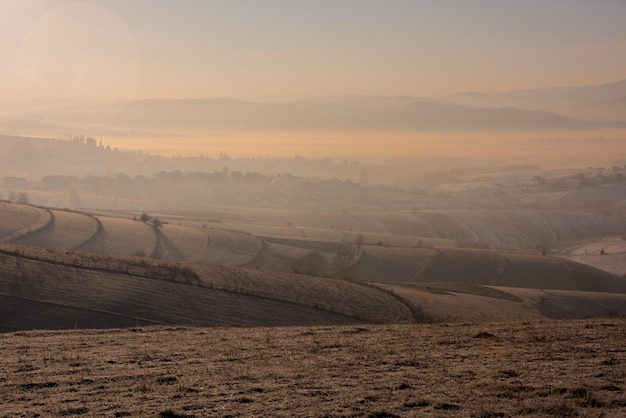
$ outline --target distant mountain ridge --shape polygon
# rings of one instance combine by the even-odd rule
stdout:
[[[614,82],[587,86],[551,87],[535,89],[523,89],[511,90],[495,93],[484,93],[473,91],[455,93],[446,97],[520,97],[531,98],[545,100],[553,100],[589,102],[596,101],[606,101],[618,98],[626,94],[626,79]]]
[[[606,127],[626,127],[626,123],[599,122],[579,119],[551,112],[519,109],[512,107],[499,107],[479,108],[419,98],[403,97],[365,97],[357,97],[329,99],[321,98],[280,103],[250,102],[225,98],[178,100],[143,100],[118,104],[119,111],[107,119],[104,126],[110,129],[186,131],[237,130],[360,130],[417,131],[504,130],[592,129]],[[86,120],[97,118],[98,111],[110,112],[111,107],[96,106],[84,108],[73,108],[50,115],[44,116],[45,120],[58,121],[64,125],[84,124]]]
[[[619,81],[588,86],[568,87],[552,87],[539,89],[513,90],[495,93],[484,93],[472,91],[456,93],[442,98],[444,102],[470,106],[508,106],[528,109],[541,110],[560,113],[577,118],[626,121],[626,79]]]
[[[557,87],[496,93],[463,92],[437,99],[408,96],[383,96],[349,95],[320,97],[284,102],[257,102],[226,98],[186,99],[150,99],[104,104],[93,104],[64,107],[46,111],[38,110],[27,114],[0,119],[0,131],[19,129],[22,134],[43,133],[48,127],[53,135],[72,128],[95,133],[117,131],[184,132],[237,131],[361,130],[402,131],[496,131],[519,130],[524,131],[626,128],[626,80],[584,87]]]

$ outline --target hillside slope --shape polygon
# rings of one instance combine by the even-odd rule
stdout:
[[[4,331],[19,329],[44,328],[57,328],[72,325],[78,327],[112,327],[133,324],[165,324],[195,326],[261,326],[321,324],[340,324],[370,322],[380,323],[413,322],[413,317],[409,308],[387,292],[369,286],[332,279],[310,278],[306,276],[271,274],[260,271],[159,261],[143,257],[128,257],[11,246],[3,244],[0,248],[0,295],[8,303],[1,305],[0,329]]]
[[[455,282],[525,288],[626,293],[626,279],[598,269],[566,259],[520,252],[459,248],[400,248],[363,245],[360,257],[335,274],[339,277],[344,277],[357,280],[389,283],[408,282],[412,283],[429,282]]]
[[[415,306],[417,311],[420,312],[424,321],[441,322],[484,322],[522,320],[535,320],[543,318],[564,319],[603,317],[607,318],[626,317],[626,294],[576,291],[518,288],[476,285],[461,283],[446,282],[436,283],[378,285],[393,292]]]

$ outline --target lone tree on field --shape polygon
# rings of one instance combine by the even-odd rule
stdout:
[[[160,229],[163,225],[163,223],[159,218],[155,217],[156,218],[152,218],[151,223],[154,229],[156,230]]]
[[[157,217],[153,217],[149,215],[146,213],[142,213],[140,217],[140,220],[144,223],[148,224],[149,223],[155,230],[155,231],[160,229],[163,226],[164,222],[162,221]]]

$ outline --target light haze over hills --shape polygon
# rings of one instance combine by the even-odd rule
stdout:
[[[626,1],[571,0],[529,1],[323,0],[0,0],[0,333],[25,330],[0,340],[0,349],[15,347],[4,363],[2,400],[15,391],[15,415],[146,415],[145,405],[158,405],[160,416],[176,417],[239,412],[248,417],[276,414],[325,415],[324,400],[334,415],[405,416],[511,416],[619,414],[624,408],[624,370],[626,335],[626,24]],[[292,338],[312,370],[299,370],[293,386],[307,408],[285,409],[283,369],[268,367],[267,358],[284,368],[286,332],[268,328],[255,340],[253,330],[229,331],[226,327],[298,327]],[[142,344],[119,345],[129,333],[68,332],[67,339],[106,335],[109,345],[64,344],[63,330],[48,334],[34,330],[71,328],[130,327]],[[577,318],[613,318],[574,324],[558,334],[528,321]],[[426,323],[482,323],[457,336],[450,327],[428,336]],[[600,326],[612,340],[609,349],[574,330]],[[193,353],[160,344],[167,332],[186,336]],[[330,370],[347,392],[330,388],[320,371]],[[442,386],[424,385],[422,377],[429,371]],[[563,363],[577,373],[564,384]],[[523,362],[546,350],[546,362]],[[197,357],[212,359],[216,373],[210,371]],[[469,357],[479,359],[479,368],[461,364]],[[318,338],[330,332],[346,344]],[[398,344],[407,346],[405,358],[398,358]],[[586,362],[577,357],[581,348],[590,354]],[[355,375],[365,361],[374,367]],[[190,327],[219,327],[218,333]],[[116,360],[93,365],[92,358]],[[477,383],[458,391],[460,382]]]
[[[112,0],[0,0],[0,134],[45,137],[88,135],[115,148],[171,155],[225,154],[248,157],[307,156],[352,159],[389,154],[389,149],[402,156],[426,157],[500,151],[500,146],[475,142],[489,137],[492,141],[539,139],[623,139],[624,113],[626,58],[624,51],[626,3],[571,0],[523,3],[482,0],[441,2],[397,1],[392,8],[382,2],[361,0],[301,2],[206,1],[190,0],[181,4],[158,0],[152,2]],[[510,148],[496,158],[515,154],[516,162],[531,163],[545,155]],[[579,158],[608,150],[582,146],[575,150]],[[453,94],[462,91],[475,91],[479,94]]]
[[[49,108],[5,117],[0,125],[6,130],[14,129],[26,133],[55,132],[60,133],[85,129],[167,132],[208,132],[213,130],[256,131],[308,130],[439,131],[511,131],[515,130],[526,131],[613,128],[626,127],[625,114],[626,80],[618,82],[580,87],[559,87],[488,94],[478,93],[459,93],[440,99],[405,96],[366,96],[354,95],[319,97],[283,102],[253,102],[226,98],[141,100],[106,104],[84,104]],[[39,110],[46,103],[38,103]]]
[[[462,92],[451,95],[446,98],[452,102],[461,104],[477,106],[511,106],[529,109],[539,109],[561,113],[576,117],[605,120],[611,119],[625,121],[626,117],[626,79],[614,82],[589,86],[567,87],[558,87],[524,90],[515,90],[489,94],[477,92]]]

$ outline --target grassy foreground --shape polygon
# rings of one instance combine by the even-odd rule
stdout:
[[[502,417],[507,416],[626,416],[626,321],[621,319],[472,324],[256,328],[171,328],[159,327],[106,330],[32,331],[0,335],[0,394],[1,416],[158,416],[162,417],[241,416],[361,416],[365,417],[434,416]]]

